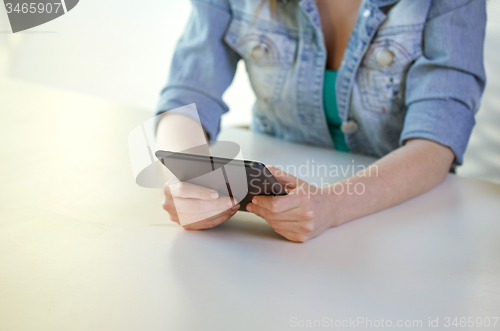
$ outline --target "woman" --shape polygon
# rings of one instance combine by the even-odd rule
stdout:
[[[221,115],[228,110],[220,97],[232,81],[238,60],[244,59],[256,99],[251,129],[285,139],[379,157],[377,177],[361,173],[349,179],[352,185],[362,183],[366,190],[362,195],[336,194],[326,187],[315,190],[304,189],[310,185],[274,168],[273,173],[281,183],[288,186],[291,194],[281,197],[257,196],[246,209],[266,220],[278,233],[292,241],[302,242],[317,236],[327,229],[395,205],[430,190],[443,181],[450,170],[461,163],[484,87],[483,48],[486,17],[484,0],[269,0],[269,3],[250,0],[193,0],[193,11],[186,29],[177,46],[168,83],[163,91],[159,105],[159,113],[195,102],[208,139],[215,140],[219,130]],[[213,227],[229,219],[238,207],[225,211],[227,202],[222,198],[211,198],[208,189],[183,184],[171,191],[166,187],[164,205],[173,221],[178,221],[180,214],[196,214],[201,219],[208,210],[221,210],[219,215],[185,226],[188,230]],[[158,140],[160,144],[173,141],[178,134],[195,128],[196,123],[189,114],[166,112],[158,124]],[[189,146],[204,142],[205,137],[190,137]],[[173,206],[172,193],[176,200],[177,211]]]

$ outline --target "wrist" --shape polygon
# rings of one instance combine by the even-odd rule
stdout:
[[[327,228],[335,227],[343,223],[342,221],[343,217],[342,212],[342,203],[341,201],[342,197],[334,192],[334,185],[322,187],[321,194],[322,199],[320,208],[326,221]]]
[[[356,205],[355,201],[357,198],[359,192],[354,191],[354,186],[352,182],[352,178],[348,178],[348,179],[335,183],[326,187],[326,191],[325,196],[327,197],[329,209],[329,213],[331,219],[332,227],[334,227],[348,222],[356,218],[353,212],[354,210],[352,206]]]

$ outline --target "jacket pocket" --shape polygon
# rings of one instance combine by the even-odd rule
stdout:
[[[382,29],[378,34],[384,37],[376,37],[371,44],[363,59],[357,75],[357,81],[364,109],[382,113],[399,113],[405,109],[405,97],[406,75],[408,70],[415,59],[422,54],[421,47],[421,41],[422,37],[421,30],[416,32],[396,34],[384,34]]]
[[[245,63],[251,84],[257,96],[265,102],[278,102],[281,98],[283,85],[290,68],[295,61],[297,41],[288,35],[271,31],[245,21],[239,18],[233,18],[226,33],[224,41],[242,57]]]

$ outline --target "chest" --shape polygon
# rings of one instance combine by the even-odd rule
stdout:
[[[348,42],[355,26],[361,2],[361,0],[352,0],[348,1],[342,0],[316,0],[316,4],[319,14],[325,47],[327,51],[326,69],[336,70],[340,67]]]

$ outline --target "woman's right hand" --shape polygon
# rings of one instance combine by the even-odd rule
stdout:
[[[163,209],[168,212],[171,220],[181,225],[184,229],[191,230],[199,230],[212,228],[230,219],[238,210],[239,204],[235,205],[235,201],[229,197],[220,197],[217,191],[185,182],[178,182],[171,185],[165,184],[164,191]]]

